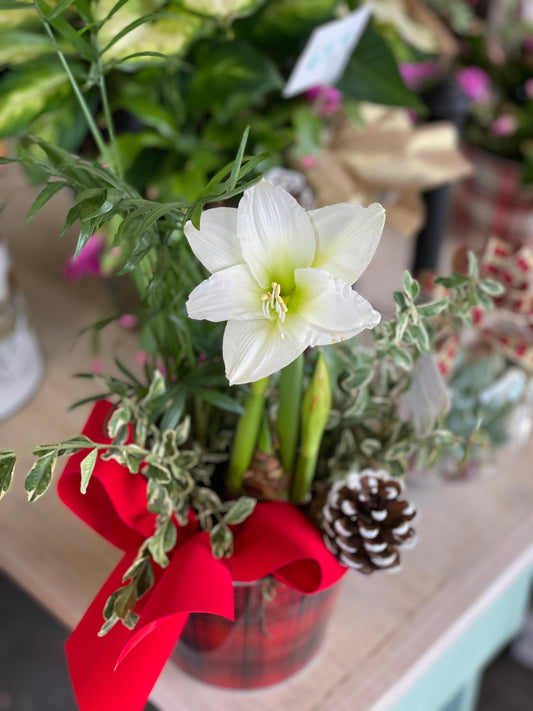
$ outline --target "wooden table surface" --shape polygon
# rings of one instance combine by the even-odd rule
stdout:
[[[409,488],[409,495],[419,509],[419,545],[404,554],[402,571],[394,575],[380,574],[368,578],[352,573],[347,574],[323,652],[303,671],[288,682],[264,691],[240,692],[213,689],[186,676],[169,663],[150,697],[164,711],[190,711],[200,708],[266,711],[386,711],[402,694],[519,573],[533,564],[533,504],[532,445],[519,452],[500,453],[498,474],[474,482],[448,483],[429,478]],[[72,238],[55,239],[69,197],[59,195],[35,221],[24,225],[24,216],[35,190],[28,190],[17,169],[11,167],[0,172],[0,201],[8,203],[0,219],[0,230],[8,236],[14,263],[25,294],[31,319],[39,334],[47,362],[45,380],[32,402],[9,420],[0,424],[0,448],[13,448],[22,453],[14,487],[0,504],[0,566],[62,622],[74,627],[121,554],[80,522],[56,500],[53,490],[30,507],[23,492],[23,474],[32,461],[31,447],[78,434],[88,411],[85,407],[68,413],[69,404],[91,392],[88,383],[71,378],[73,372],[89,370],[91,361],[86,340],[71,348],[77,330],[112,311],[106,290],[98,280],[90,279],[71,285],[62,278],[63,261],[73,248]],[[135,343],[130,334],[112,327],[104,335],[104,367],[117,351],[132,362]],[[391,262],[382,254],[367,280],[369,284],[391,282],[385,273]]]

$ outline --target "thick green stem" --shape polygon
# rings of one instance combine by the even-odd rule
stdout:
[[[231,495],[235,496],[239,495],[242,487],[243,476],[249,465],[253,455],[261,425],[264,409],[265,393],[268,377],[251,384],[251,391],[245,403],[245,411],[240,418],[236,430],[228,472],[228,487]]]
[[[260,430],[257,445],[257,449],[261,452],[267,454],[274,454],[274,449],[268,414],[264,410]]]
[[[327,366],[323,354],[319,354],[314,374],[302,400],[301,417],[301,446],[296,468],[291,481],[291,500],[296,504],[304,503],[308,500],[315,473],[321,441],[328,418],[332,401],[332,393]]]
[[[308,455],[301,453],[298,459],[295,471],[291,481],[290,499],[294,503],[304,503],[308,500],[312,483],[314,479],[318,454],[318,449],[314,452],[310,452]]]
[[[292,472],[297,449],[300,424],[300,414],[303,370],[303,355],[302,355],[281,371],[279,391],[279,406],[277,422],[277,430],[279,441],[279,453],[284,472]]]

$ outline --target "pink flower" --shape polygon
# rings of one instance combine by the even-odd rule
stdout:
[[[96,375],[98,375],[102,374],[103,370],[103,365],[102,360],[100,357],[96,356],[92,358],[91,367],[91,372]]]
[[[138,322],[137,317],[132,314],[123,314],[119,319],[119,324],[125,329],[129,330],[133,329],[137,326]]]
[[[300,160],[300,164],[303,169],[307,169],[311,168],[315,166],[317,161],[316,157],[310,154],[305,156]]]
[[[457,82],[464,92],[472,101],[484,103],[490,100],[491,96],[491,81],[487,73],[479,67],[475,66],[468,66],[459,70],[456,75]]]
[[[314,111],[319,115],[326,115],[337,112],[342,106],[342,92],[331,86],[326,86],[318,85],[305,92],[305,99],[313,103]]]
[[[139,365],[142,366],[146,365],[148,363],[149,357],[147,352],[143,350],[139,350],[136,354],[136,360]]]
[[[527,79],[524,85],[525,92],[526,96],[530,99],[533,99],[533,78],[529,78],[531,79]]]
[[[412,90],[418,90],[424,82],[434,76],[436,71],[436,65],[434,61],[430,60],[417,63],[405,62],[400,64],[399,67],[400,74],[405,84]]]
[[[69,258],[65,266],[65,277],[70,281],[76,281],[87,275],[92,274],[99,275],[101,272],[100,259],[105,243],[105,237],[100,234],[92,234],[78,256]]]
[[[503,114],[495,119],[490,126],[489,130],[492,135],[500,137],[507,136],[515,132],[517,127],[517,123],[515,117],[510,114]]]

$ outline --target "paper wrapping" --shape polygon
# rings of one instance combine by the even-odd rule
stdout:
[[[314,164],[305,168],[298,166],[304,173],[315,194],[319,206],[340,202],[355,202],[365,205],[380,201],[387,210],[387,225],[406,237],[411,237],[423,226],[425,215],[421,192],[431,189],[466,176],[471,172],[471,166],[457,148],[458,138],[456,130],[449,122],[437,122],[414,126],[406,110],[364,103],[360,106],[363,123],[355,125],[341,114],[326,146],[315,158]],[[296,166],[295,158],[290,161]]]

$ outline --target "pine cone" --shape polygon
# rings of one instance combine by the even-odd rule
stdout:
[[[409,525],[416,515],[414,507],[400,497],[403,488],[401,482],[393,478],[384,470],[365,469],[359,473],[352,473],[345,480],[335,483],[332,487],[323,510],[324,519],[322,524],[325,544],[343,565],[353,568],[364,574],[369,574],[377,570],[391,571],[399,568],[400,562],[399,548],[413,544],[415,540],[415,532]]]

